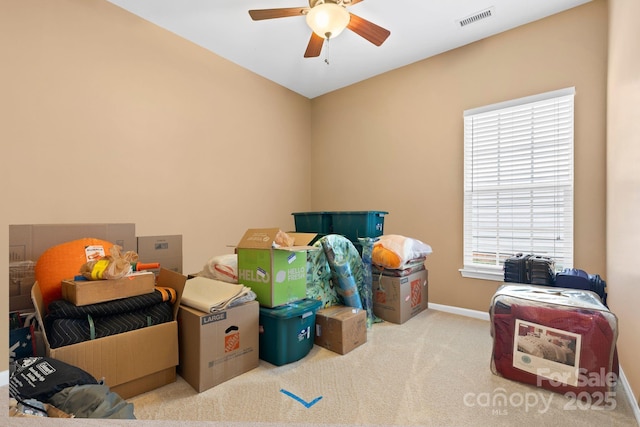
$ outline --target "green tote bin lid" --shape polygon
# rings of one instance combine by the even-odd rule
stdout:
[[[260,307],[260,314],[280,319],[288,319],[300,316],[308,317],[304,314],[315,314],[316,311],[321,308],[323,302],[313,299],[305,299],[273,308]]]

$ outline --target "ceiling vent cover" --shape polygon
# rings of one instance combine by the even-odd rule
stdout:
[[[474,23],[492,16],[494,12],[494,6],[489,8],[481,11],[469,16],[457,21],[461,28],[462,27]]]

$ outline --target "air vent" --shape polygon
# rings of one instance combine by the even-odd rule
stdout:
[[[468,25],[490,17],[494,14],[494,8],[492,7],[476,13],[467,17],[457,21],[461,28]]]

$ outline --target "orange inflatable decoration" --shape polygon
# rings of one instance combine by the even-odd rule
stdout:
[[[89,261],[88,257],[97,256],[93,249],[102,247],[104,255],[109,255],[113,243],[104,240],[93,238],[83,238],[60,244],[47,249],[40,257],[36,263],[35,268],[35,280],[38,282],[43,299],[45,310],[47,309],[50,302],[62,298],[61,284],[62,280],[71,279],[78,274],[82,265]]]

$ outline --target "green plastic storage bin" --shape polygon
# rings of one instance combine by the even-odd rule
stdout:
[[[344,236],[353,242],[357,241],[359,237],[378,237],[384,234],[384,217],[389,213],[382,211],[345,211],[343,212],[332,212],[332,233],[339,234]]]
[[[273,308],[261,307],[259,317],[260,328],[259,341],[259,358],[274,365],[279,366],[294,362],[303,358],[309,353],[314,344],[315,332],[315,322],[316,312],[322,307],[322,302],[314,299],[304,299],[293,303]]]
[[[331,230],[331,221],[332,217],[330,212],[299,212],[291,214],[294,216],[295,228],[295,232],[314,233],[318,233],[322,235],[330,234]]]

